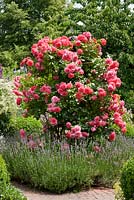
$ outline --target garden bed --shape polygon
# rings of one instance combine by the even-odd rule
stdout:
[[[63,193],[67,191],[79,191],[85,188],[89,188],[92,186],[98,186],[113,187],[114,183],[118,180],[120,176],[120,172],[124,162],[132,156],[134,152],[134,140],[132,139],[119,136],[117,141],[113,143],[107,142],[100,152],[88,152],[81,148],[74,152],[70,150],[57,150],[57,145],[53,146],[53,148],[43,149],[38,148],[33,150],[29,149],[25,146],[19,143],[15,143],[9,146],[3,151],[3,155],[6,161],[8,169],[11,175],[12,179],[29,184],[41,190],[47,190],[56,193]]]

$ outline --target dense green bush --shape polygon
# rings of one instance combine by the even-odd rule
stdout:
[[[14,125],[13,127],[11,123],[10,122],[11,117],[11,113],[2,113],[0,116],[0,135],[2,135],[6,137],[11,136],[13,136],[16,131],[16,127]]]
[[[4,188],[9,182],[9,175],[7,171],[6,164],[1,155],[0,156],[0,194],[2,190],[2,188]]]
[[[9,174],[7,170],[6,164],[1,155],[0,156],[0,200],[26,200],[26,198],[14,187],[10,185],[9,181],[10,179]]]
[[[24,129],[27,133],[27,135],[31,134],[33,135],[37,134],[35,135],[38,135],[42,133],[42,125],[40,121],[33,117],[32,116],[30,117],[25,118],[21,116],[17,116],[19,117],[12,118],[10,122],[14,128],[16,128],[17,131],[21,130],[19,129]]]
[[[37,149],[32,150],[28,149],[21,145],[17,144],[10,145],[3,153],[3,155],[7,163],[8,169],[11,173],[11,177],[14,179],[20,180],[24,182],[29,183],[35,187],[48,190],[53,192],[60,193],[64,192],[67,190],[78,190],[86,186],[90,187],[92,185],[100,186],[100,185],[112,187],[115,182],[119,179],[120,175],[120,170],[125,162],[134,154],[134,140],[120,136],[114,143],[106,142],[101,149],[96,148],[96,152],[86,151],[84,143],[82,149],[75,148],[69,149],[67,145],[54,144],[48,148],[42,149]]]
[[[126,200],[133,200],[134,198],[134,158],[131,158],[131,159],[127,161],[124,165],[123,169],[122,170],[120,182],[121,182],[121,187],[123,191],[124,196]]]
[[[10,184],[6,186],[0,197],[0,200],[26,200],[26,196],[25,198],[22,193],[17,189],[13,186],[11,186]]]

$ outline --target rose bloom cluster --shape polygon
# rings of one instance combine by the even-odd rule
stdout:
[[[118,61],[113,61],[112,58],[101,58],[102,52],[102,46],[105,46],[107,42],[104,38],[98,40],[92,36],[91,32],[86,32],[74,37],[74,40],[68,37],[64,36],[52,40],[48,37],[45,37],[32,46],[31,51],[33,55],[33,59],[29,57],[23,59],[20,64],[21,66],[26,65],[28,69],[28,73],[21,77],[16,77],[14,80],[15,87],[13,91],[15,95],[17,95],[16,103],[24,109],[23,116],[33,115],[38,118],[42,113],[45,117],[45,121],[44,125],[46,130],[56,138],[58,135],[68,140],[77,139],[87,139],[94,138],[103,132],[108,140],[111,141],[115,140],[117,132],[112,128],[116,126],[123,134],[126,132],[126,124],[123,120],[123,115],[125,114],[126,110],[124,106],[124,101],[120,100],[120,96],[114,92],[121,86],[121,80],[117,76],[119,65]]]
[[[90,135],[87,132],[82,132],[81,127],[79,125],[76,125],[75,126],[71,128],[71,123],[69,122],[66,123],[67,128],[71,128],[71,130],[67,131],[66,136],[67,138],[75,138],[75,139],[79,139],[84,137],[88,137]]]

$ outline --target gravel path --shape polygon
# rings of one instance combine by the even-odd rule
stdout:
[[[114,200],[114,193],[113,189],[100,188],[96,189],[92,189],[88,191],[85,191],[77,193],[69,193],[57,195],[58,194],[51,194],[46,192],[42,192],[36,191],[26,187],[27,186],[19,185],[15,183],[14,185],[22,191],[24,195],[29,199],[27,200]]]

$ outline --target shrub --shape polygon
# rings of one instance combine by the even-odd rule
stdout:
[[[17,189],[13,186],[12,187],[9,183],[5,188],[1,195],[0,194],[0,199],[3,200],[26,200],[27,198],[23,196],[23,194]]]
[[[7,135],[12,135],[14,133],[14,129],[10,124],[10,119],[11,117],[16,115],[17,111],[17,107],[15,102],[15,98],[12,92],[13,87],[13,83],[12,82],[8,82],[2,79],[0,79],[0,135],[9,136]]]
[[[15,97],[12,92],[13,87],[13,83],[11,82],[9,82],[3,79],[0,79],[0,109],[1,107],[0,112],[0,114],[4,113],[8,113],[8,112],[13,114],[15,115],[17,111],[17,107],[15,103]]]
[[[12,117],[11,113],[7,112],[9,113],[2,113],[0,116],[0,135],[6,137],[6,138],[11,136],[15,135],[16,131],[16,127],[11,124],[11,121],[10,121]]]
[[[125,112],[124,101],[120,101],[120,96],[115,93],[116,88],[120,87],[122,81],[117,76],[119,64],[117,61],[113,61],[111,57],[106,59],[101,58],[102,53],[101,48],[106,45],[106,40],[102,39],[97,41],[91,34],[90,32],[85,32],[73,38],[74,40],[65,36],[60,37],[53,40],[47,37],[39,40],[37,44],[33,44],[32,48],[33,60],[30,57],[22,59],[21,66],[27,66],[28,72],[26,76],[16,77],[14,81],[15,85],[14,93],[17,95],[17,104],[23,107],[25,116],[33,115],[38,118],[39,118],[41,114],[44,115],[44,130],[46,138],[50,134],[51,140],[61,140],[65,137],[70,144],[75,143],[75,140],[87,139],[87,143],[93,140],[99,139],[102,135],[111,141],[115,140],[116,134],[112,127],[115,123],[124,134],[126,131],[126,125],[122,117]]]
[[[5,162],[0,154],[0,193],[3,189],[3,187],[4,189],[9,182],[9,174],[8,174]]]
[[[26,198],[14,187],[10,185],[9,181],[10,179],[9,174],[7,170],[6,164],[1,155],[0,156],[0,200],[26,200]]]
[[[122,190],[120,186],[120,184],[118,181],[117,184],[116,182],[114,186],[115,194],[115,200],[125,200]]]
[[[120,182],[121,182],[121,186],[125,199],[130,200],[134,199],[134,186],[133,188],[134,182],[134,158],[131,158],[131,159],[127,161],[124,165],[122,170]]]
[[[42,132],[42,125],[40,121],[33,117],[32,116],[30,117],[25,118],[21,116],[17,116],[19,117],[12,118],[10,121],[10,122],[12,125],[12,126],[16,128],[16,131],[20,131],[18,130],[23,129],[27,132],[28,135],[32,134],[33,135],[37,135],[39,136]]]

